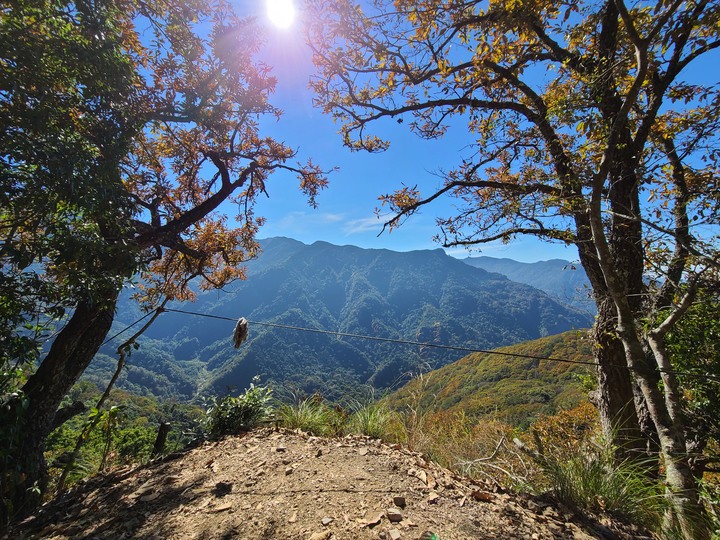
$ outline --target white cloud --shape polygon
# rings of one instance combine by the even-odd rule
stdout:
[[[454,247],[452,248],[445,248],[445,253],[449,256],[460,259],[464,259],[470,256],[477,256],[477,253],[474,253],[464,247]]]
[[[381,231],[384,222],[377,216],[374,215],[369,217],[350,220],[343,225],[343,231],[347,236],[355,234],[362,234],[372,232],[376,234]]]
[[[306,230],[313,227],[341,222],[345,219],[343,214],[333,213],[323,213],[296,211],[287,214],[273,224],[275,228],[291,230]]]

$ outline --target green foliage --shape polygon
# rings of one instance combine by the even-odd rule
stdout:
[[[474,353],[410,382],[404,387],[387,397],[387,405],[399,411],[418,400],[423,409],[431,406],[438,411],[462,412],[474,420],[488,416],[516,427],[525,428],[542,415],[553,414],[562,409],[569,409],[587,400],[586,393],[578,379],[588,373],[589,368],[581,365],[484,353]],[[504,353],[556,358],[573,361],[592,361],[591,347],[585,331],[571,331],[561,334],[525,342],[497,350]]]
[[[374,438],[387,440],[390,436],[390,428],[396,421],[396,413],[390,409],[384,402],[378,401],[371,401],[366,404],[356,400],[350,408],[351,412],[347,422],[346,432],[353,434],[365,435]]]
[[[168,439],[166,451],[174,451],[203,436],[201,426],[204,414],[201,408],[191,405],[168,402],[161,403],[152,398],[137,396],[115,389],[108,401],[109,409],[100,411],[91,409],[87,415],[79,415],[71,419],[57,429],[49,436],[46,446],[46,456],[50,465],[51,483],[55,481],[60,471],[64,469],[78,438],[89,421],[97,420],[90,431],[66,481],[67,487],[101,469],[144,462],[150,457],[160,422],[169,422],[172,426]],[[63,404],[78,400],[95,405],[100,395],[98,388],[88,381],[81,381],[73,387]]]
[[[210,399],[210,405],[207,411],[206,429],[210,435],[216,437],[224,435],[237,433],[251,429],[270,416],[272,409],[270,405],[271,397],[271,388],[256,385],[257,379],[238,397],[227,396],[219,398],[215,397]]]
[[[254,215],[254,203],[277,168],[295,172],[310,203],[326,184],[325,174],[313,163],[297,164],[295,150],[260,133],[261,117],[281,115],[268,101],[276,82],[265,66],[255,61],[262,42],[256,21],[235,12],[234,3],[216,0],[128,2],[121,0],[3,0],[0,11],[0,295],[11,299],[0,305],[0,371],[16,363],[39,361],[38,346],[47,335],[46,325],[66,312],[70,314],[24,388],[31,406],[25,418],[23,448],[13,458],[25,471],[21,484],[0,486],[3,496],[11,491],[19,500],[36,480],[44,488],[43,446],[62,398],[87,367],[108,332],[122,285],[139,274],[144,284],[138,295],[147,306],[156,306],[165,299],[186,300],[194,298],[190,285],[217,289],[245,275],[241,263],[257,254],[255,235],[264,218]],[[234,202],[242,216],[228,220],[220,207],[226,201]],[[113,436],[106,432],[105,447],[110,448]]]
[[[335,436],[341,434],[346,420],[346,413],[341,408],[328,405],[318,393],[309,397],[297,399],[289,403],[284,403],[279,406],[276,413],[279,424],[289,429],[296,429],[319,436]]]
[[[602,514],[606,513],[659,532],[665,524],[663,519],[668,506],[665,484],[648,472],[655,461],[648,457],[647,464],[638,458],[618,460],[618,451],[602,437],[598,412],[591,404],[585,403],[573,409],[562,411],[555,415],[543,417],[534,423],[529,430],[518,436],[530,447],[535,446],[532,462],[536,470],[529,478],[528,487],[536,493],[549,492],[559,501],[569,506]]]
[[[330,329],[385,338],[479,347],[488,349],[591,324],[591,317],[559,304],[541,292],[470,266],[439,251],[395,252],[370,250],[319,242],[309,246],[286,238],[270,238],[261,242],[262,251],[257,260],[247,262],[249,281],[236,283],[231,294],[199,293],[192,311],[236,318],[239,304],[248,319],[308,328]],[[275,388],[293,386],[307,396],[320,391],[327,400],[364,399],[362,385],[369,384],[378,389],[396,388],[408,380],[408,373],[440,367],[463,357],[463,352],[351,338],[250,325],[251,339],[236,351],[229,339],[231,324],[190,316],[160,317],[143,339],[119,385],[136,393],[189,399],[199,393],[221,395],[227,387],[246,388],[255,372]],[[89,369],[93,380],[100,381],[113,364],[110,351],[105,350]],[[121,299],[117,320],[128,325],[140,316],[128,299]]]
[[[666,338],[666,344],[674,369],[678,371],[678,378],[685,392],[684,411],[689,420],[688,424],[689,438],[702,447],[711,440],[720,441],[720,386],[716,380],[709,380],[707,376],[720,378],[720,299],[710,291],[703,290],[699,293],[696,301]]]
[[[605,512],[651,529],[658,529],[667,508],[663,485],[648,476],[646,468],[640,463],[628,461],[617,462],[614,451],[606,446],[596,445],[585,445],[573,457],[551,452],[545,454],[539,462],[544,473],[549,491],[561,502],[570,506],[599,513]]]
[[[115,447],[120,462],[129,463],[136,461],[142,462],[149,459],[157,433],[157,427],[153,425],[149,425],[146,420],[138,419],[134,423],[116,433],[115,440]]]
[[[29,403],[27,399],[21,391],[8,394],[0,394],[0,487],[12,485],[21,480],[22,471],[12,457],[19,447],[23,433],[23,418],[27,411]],[[3,489],[0,493],[0,531],[9,519],[17,510],[11,497],[6,496],[6,492]]]
[[[0,186],[0,368],[37,361],[42,341],[48,337],[56,320],[81,297],[117,284],[116,276],[105,272],[108,260],[121,265],[133,258],[119,254],[117,242],[103,240],[100,229],[119,231],[130,217],[128,197],[119,181],[119,165],[138,126],[132,104],[136,90],[132,61],[120,51],[122,13],[117,3],[106,1],[68,3],[62,0],[29,0],[2,4],[0,66]],[[41,265],[51,259],[53,264]]]
[[[711,523],[712,539],[716,540],[720,539],[720,485],[718,482],[706,481],[701,480],[699,483],[700,485],[700,493],[703,501],[709,510],[708,513]]]
[[[590,297],[589,290],[590,284],[582,267],[577,267],[567,261],[555,259],[530,263],[520,262],[505,258],[496,258],[485,256],[464,258],[467,264],[484,269],[490,272],[496,272],[506,276],[513,281],[530,285],[543,291],[559,299],[564,302],[594,314],[596,309],[593,301]]]

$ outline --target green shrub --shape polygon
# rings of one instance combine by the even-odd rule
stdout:
[[[263,386],[256,386],[257,378],[243,394],[236,397],[227,396],[220,398],[215,397],[211,398],[209,407],[207,411],[206,431],[212,436],[218,436],[246,431],[256,426],[260,422],[270,416],[272,409],[270,404],[271,396],[271,389]]]

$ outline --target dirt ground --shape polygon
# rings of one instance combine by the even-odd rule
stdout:
[[[363,437],[323,439],[296,432],[266,428],[245,435],[209,442],[188,451],[138,468],[121,470],[90,479],[48,504],[9,533],[9,539],[118,539],[133,538],[175,540],[246,539],[353,540],[357,539],[426,540],[650,538],[634,528],[607,520],[581,516],[550,502],[501,491],[494,487],[464,478],[424,460],[419,454]]]

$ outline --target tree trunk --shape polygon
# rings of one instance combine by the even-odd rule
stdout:
[[[593,248],[591,228],[586,214],[580,213],[575,216],[579,240],[576,244],[582,265],[591,284],[597,309],[597,316],[593,328],[594,358],[597,365],[598,388],[594,402],[599,412],[603,434],[607,442],[617,449],[616,455],[619,460],[630,459],[639,459],[645,446],[635,406],[632,375],[628,369],[622,342],[618,339],[616,330],[617,314],[615,306],[608,292],[603,273]]]
[[[97,352],[110,329],[113,319],[119,291],[115,290],[98,295],[102,303],[83,301],[78,305],[69,321],[58,335],[36,373],[28,379],[19,398],[2,412],[12,416],[21,428],[17,442],[9,446],[3,469],[16,472],[12,478],[4,474],[2,490],[3,506],[6,519],[26,516],[40,500],[47,486],[47,470],[43,453],[46,438],[53,429],[56,413],[62,400],[82,374]]]
[[[594,356],[597,364],[598,390],[597,406],[599,411],[603,433],[606,439],[616,450],[616,455],[619,460],[631,459],[637,460],[646,458],[645,450],[646,446],[636,410],[632,379],[629,371],[626,367],[625,351],[622,343],[616,336],[616,318],[614,305],[606,297],[598,301],[598,314],[593,328],[594,348]]]
[[[658,385],[654,370],[648,365],[645,352],[632,324],[622,324],[620,330],[629,364],[634,368],[639,386],[645,399],[649,414],[654,422],[664,462],[667,493],[671,508],[672,525],[676,526],[687,540],[703,540],[710,537],[704,508],[699,498],[698,487],[690,464],[685,440],[677,395],[674,391],[673,385],[666,382],[665,396]]]
[[[169,433],[171,428],[171,424],[166,422],[162,422],[159,426],[158,432],[156,437],[150,457],[154,458],[162,454],[164,451],[167,439]]]

